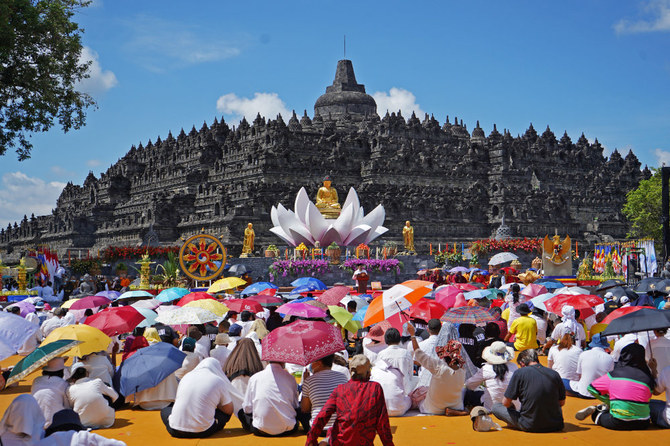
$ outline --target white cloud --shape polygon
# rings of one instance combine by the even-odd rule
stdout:
[[[20,222],[25,214],[29,217],[33,212],[36,216],[49,214],[56,205],[56,201],[66,184],[54,181],[48,182],[36,177],[30,177],[22,172],[11,172],[3,175],[0,185],[0,228],[6,228],[8,223]]]
[[[98,54],[90,48],[85,46],[82,51],[79,60],[80,63],[91,62],[88,72],[89,77],[80,81],[77,88],[89,94],[94,95],[105,92],[118,84],[117,78],[113,72],[109,70],[103,70],[100,64]]]
[[[256,92],[253,98],[249,98],[239,97],[233,93],[226,94],[218,98],[216,107],[219,112],[232,116],[232,120],[239,120],[243,117],[246,117],[247,121],[253,121],[258,113],[269,119],[275,119],[278,114],[281,114],[285,122],[290,118],[291,114],[286,105],[276,93],[260,93]]]
[[[239,55],[241,50],[235,45],[220,38],[220,29],[213,30],[187,24],[180,21],[170,21],[144,15],[140,15],[127,24],[130,29],[131,38],[126,46],[129,51],[135,54],[139,63],[151,71],[162,72],[172,68],[222,60]]]
[[[660,167],[665,164],[666,166],[670,167],[670,151],[666,151],[659,148],[657,148],[654,152],[657,162],[657,166]]]
[[[72,177],[76,175],[76,173],[67,169],[57,165],[54,165],[50,167],[51,172],[58,176],[59,177]]]
[[[90,159],[86,161],[86,165],[89,167],[97,167],[101,165],[101,161],[97,159]]]
[[[614,25],[614,29],[617,34],[626,34],[663,31],[670,31],[670,0],[650,0],[641,8],[646,18],[634,21],[623,19],[618,22]]]
[[[376,92],[372,94],[377,104],[377,112],[382,118],[388,110],[389,114],[400,110],[405,119],[409,118],[414,111],[418,118],[422,120],[425,113],[416,102],[416,98],[414,94],[407,90],[394,87],[390,89],[388,94],[385,92]]]

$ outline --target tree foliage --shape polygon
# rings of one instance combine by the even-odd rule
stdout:
[[[82,49],[81,37],[83,30],[71,19],[77,10],[90,4],[89,0],[1,0],[0,8],[0,155],[4,155],[8,149],[15,149],[20,161],[30,157],[32,145],[28,139],[31,133],[48,131],[57,120],[64,132],[85,126],[85,110],[96,103],[88,94],[77,91],[77,82],[88,77],[87,73],[90,62],[83,62],[79,60]]]
[[[622,212],[632,224],[631,229],[627,235],[632,238],[651,238],[658,242],[662,241],[662,221],[661,196],[662,190],[661,173],[660,169],[655,169],[653,176],[646,180],[642,180],[636,189],[630,191],[627,195],[625,203]]]

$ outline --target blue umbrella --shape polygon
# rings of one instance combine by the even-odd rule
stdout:
[[[257,282],[251,284],[241,291],[240,295],[250,295],[257,294],[266,289],[278,289],[278,286],[270,282]]]
[[[6,312],[0,312],[0,360],[7,358],[15,354],[19,348],[21,348],[27,339],[32,336],[40,328],[36,325],[19,316]]]
[[[162,302],[169,302],[180,299],[187,294],[189,294],[189,290],[185,288],[175,287],[162,290],[156,297],[156,299]]]
[[[155,320],[158,315],[155,311],[146,308],[142,308],[134,307],[146,318],[136,326],[139,327],[150,327],[155,324]]]
[[[539,279],[534,282],[534,283],[543,285],[543,286],[549,290],[562,288],[566,285],[559,281],[552,279]]]
[[[316,285],[312,284],[310,285],[304,285],[298,286],[291,291],[289,295],[296,295],[302,293],[309,292],[317,290]]]
[[[140,298],[145,297],[153,298],[154,296],[150,293],[146,291],[138,290],[134,290],[136,291],[128,291],[122,294],[118,297],[119,300],[133,298]]]
[[[532,304],[533,308],[538,308],[544,311],[547,311],[546,307],[544,303],[546,301],[551,298],[555,296],[553,293],[545,293],[532,298],[529,302]]]
[[[126,396],[147,389],[154,387],[175,371],[180,368],[186,355],[174,346],[164,342],[160,342],[153,345],[140,349],[130,357],[121,363],[114,376],[113,381],[114,386],[122,395]]]
[[[316,300],[312,297],[301,297],[303,298],[296,299],[291,302],[295,303],[305,302],[307,301]]]
[[[357,311],[354,315],[352,319],[352,320],[361,322],[364,320],[366,312],[368,308],[368,306],[365,306],[365,307],[358,310]]]
[[[491,298],[491,290],[475,290],[464,293],[464,297],[466,300],[474,299]]]
[[[110,291],[102,291],[95,294],[97,296],[101,296],[109,299],[110,300],[114,300],[118,298],[122,293],[118,291],[108,290]]]
[[[320,280],[313,277],[301,277],[291,282],[291,286],[298,287],[305,285],[310,285],[315,287],[310,290],[326,290],[327,286]]]

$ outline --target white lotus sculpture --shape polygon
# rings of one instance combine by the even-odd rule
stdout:
[[[341,246],[356,246],[362,243],[367,244],[389,230],[382,226],[385,219],[385,210],[381,204],[366,216],[360,204],[358,196],[354,189],[350,188],[338,219],[325,219],[314,203],[310,200],[304,186],[297,194],[293,211],[288,210],[280,204],[271,208],[271,219],[274,226],[271,231],[290,245],[295,246],[304,243],[309,246],[318,241],[324,249],[333,242]]]

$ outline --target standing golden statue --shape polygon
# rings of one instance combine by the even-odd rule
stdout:
[[[316,206],[323,216],[328,219],[335,219],[340,215],[341,207],[338,201],[339,201],[337,192],[335,188],[331,186],[331,177],[327,176],[323,180],[323,186],[318,190],[316,200]]]
[[[244,238],[242,252],[241,257],[248,257],[253,256],[254,247],[255,233],[253,229],[253,223],[248,223],[247,227],[244,232]]]
[[[404,250],[407,252],[415,252],[414,241],[414,232],[413,228],[410,224],[410,221],[406,221],[404,226],[402,230],[404,245]]]

